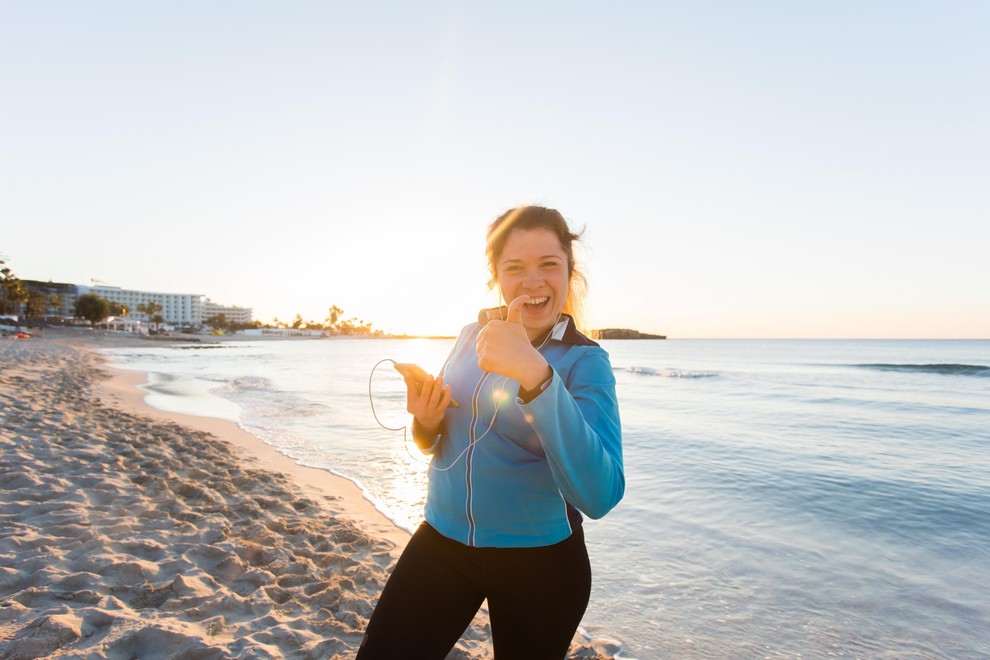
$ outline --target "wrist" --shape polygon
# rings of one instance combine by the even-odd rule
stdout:
[[[417,418],[414,415],[411,430],[413,439],[416,444],[422,448],[426,448],[433,445],[437,437],[441,432],[440,425],[433,427],[425,425]]]
[[[531,402],[543,392],[548,386],[554,375],[552,368],[547,365],[547,374],[545,378],[532,388],[524,389],[521,385],[517,396],[523,404],[527,404]]]
[[[531,391],[536,389],[552,376],[553,370],[541,355],[538,363],[536,362],[522,374],[518,381],[522,389],[526,391]]]

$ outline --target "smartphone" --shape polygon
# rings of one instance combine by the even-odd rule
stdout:
[[[416,364],[410,363],[393,363],[396,370],[404,376],[408,373],[412,375],[415,384],[421,387],[428,375],[426,371]],[[459,408],[460,404],[455,400],[452,397],[448,406],[452,408]]]

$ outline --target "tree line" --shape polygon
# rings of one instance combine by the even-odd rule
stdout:
[[[305,320],[298,312],[291,322],[280,321],[276,316],[269,325],[256,320],[250,323],[239,323],[227,320],[225,313],[214,315],[204,320],[204,325],[216,330],[228,332],[246,329],[267,327],[312,330],[347,336],[369,336],[381,334],[371,323],[355,317],[345,318],[344,310],[335,305],[331,305],[324,321]],[[60,295],[29,289],[4,262],[0,259],[0,314],[17,314],[22,310],[27,319],[43,319],[53,309],[57,315],[64,302]],[[76,299],[73,308],[74,317],[88,321],[92,326],[103,322],[112,317],[128,317],[132,311],[127,305],[110,301],[94,293],[86,293]],[[138,305],[134,311],[146,316],[157,331],[164,322],[161,304],[149,302]]]
[[[15,275],[10,267],[5,265],[4,261],[0,259],[0,314],[15,315],[22,310],[25,317],[29,319],[36,319],[45,317],[51,309],[59,310],[63,302],[61,296],[55,293],[48,295],[41,291],[29,289],[26,284]]]
[[[131,310],[128,305],[110,301],[95,293],[87,293],[77,298],[74,304],[74,314],[76,318],[80,318],[88,321],[93,325],[104,321],[111,317],[123,318],[129,316]],[[136,312],[146,315],[156,331],[165,320],[161,314],[162,306],[154,301],[137,305]]]
[[[234,331],[255,328],[288,328],[306,330],[314,330],[335,334],[353,336],[370,336],[378,333],[373,329],[373,324],[356,318],[343,319],[343,310],[334,305],[329,308],[327,317],[323,323],[303,320],[302,314],[297,314],[291,323],[282,322],[276,316],[271,324],[265,324],[258,320],[248,323],[229,322],[224,313],[217,314],[204,319],[203,324],[213,330]],[[126,317],[130,311],[128,306],[108,301],[96,294],[90,293],[81,296],[76,300],[74,312],[76,317],[88,320],[92,324],[103,322],[111,316]],[[136,311],[146,315],[157,330],[164,321],[160,313],[162,309],[161,305],[153,302],[137,305]]]
[[[291,322],[283,321],[276,316],[270,325],[263,327],[276,327],[309,330],[316,330],[333,334],[352,336],[366,336],[381,335],[381,331],[374,330],[373,323],[355,317],[345,318],[344,310],[333,304],[328,310],[327,316],[321,323],[314,320],[304,320],[301,314],[297,313]]]

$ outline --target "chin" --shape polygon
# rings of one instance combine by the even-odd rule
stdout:
[[[555,325],[560,315],[560,312],[549,312],[542,314],[537,318],[533,318],[525,322],[525,324],[528,328],[541,331],[546,329]]]

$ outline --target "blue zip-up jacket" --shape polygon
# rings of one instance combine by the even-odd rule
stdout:
[[[614,376],[606,351],[576,330],[572,319],[564,314],[539,350],[553,370],[552,378],[538,395],[527,403],[518,397],[519,383],[505,377],[478,369],[477,338],[486,317],[483,311],[477,322],[463,328],[441,373],[461,408],[447,408],[440,433],[426,452],[432,455],[425,520],[441,534],[471,547],[537,547],[551,545],[566,539],[581,519],[574,508],[593,518],[601,518],[619,502],[624,492],[621,432]]]

